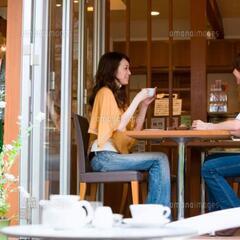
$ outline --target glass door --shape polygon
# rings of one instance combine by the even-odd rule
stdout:
[[[62,60],[61,56],[62,46],[62,7],[63,3],[62,0],[57,1],[49,1],[49,21],[48,25],[49,29],[48,46],[48,75],[46,87],[46,117],[45,140],[45,174],[46,178],[45,187],[45,196],[47,199],[50,194],[55,194],[59,193],[60,159],[60,143],[61,109],[61,83],[62,77],[61,72]]]
[[[21,104],[23,120],[23,127],[27,127],[29,122],[33,122],[36,115],[40,112],[45,113],[45,120],[33,129],[29,138],[23,144],[23,150],[21,154],[21,179],[20,184],[31,194],[28,199],[20,199],[20,210],[22,223],[38,223],[40,219],[38,201],[42,199],[49,199],[50,194],[78,194],[78,188],[76,156],[77,152],[71,118],[72,113],[76,112],[82,115],[89,116],[88,105],[88,100],[94,80],[94,75],[99,58],[104,50],[104,38],[105,26],[104,19],[105,1],[90,0],[80,1],[56,0],[40,1],[32,0],[30,5],[24,2],[23,46],[22,95]]]

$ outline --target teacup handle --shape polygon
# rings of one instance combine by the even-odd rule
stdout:
[[[166,218],[170,216],[171,212],[171,209],[169,207],[165,206],[163,208],[163,214],[165,218],[166,216]]]
[[[81,206],[82,207],[86,210],[86,214],[85,223],[86,224],[92,221],[93,219],[93,209],[91,205],[88,201],[82,200],[80,201],[79,202],[79,203]]]

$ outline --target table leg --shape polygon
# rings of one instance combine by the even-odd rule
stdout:
[[[184,180],[185,170],[184,172],[185,166],[185,143],[183,138],[180,138],[176,141],[178,141],[178,220],[183,219],[184,217]]]

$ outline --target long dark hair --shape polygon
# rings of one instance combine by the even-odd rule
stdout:
[[[94,101],[97,93],[101,88],[105,86],[109,88],[113,93],[114,95],[119,108],[124,109],[126,106],[127,101],[126,94],[126,87],[124,86],[123,85],[120,89],[116,82],[116,76],[117,70],[122,59],[124,59],[130,62],[128,57],[125,54],[117,52],[108,52],[103,55],[100,59],[96,75],[95,77],[96,81],[95,85],[93,88],[92,94],[89,99],[89,103],[91,107],[93,107]]]
[[[238,53],[238,54],[234,60],[233,64],[233,68],[238,70],[239,72],[240,70],[240,53]]]

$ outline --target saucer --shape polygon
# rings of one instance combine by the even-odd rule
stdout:
[[[157,220],[151,220],[145,221],[147,220],[142,220],[131,218],[124,218],[123,221],[123,223],[133,227],[160,227],[170,222],[171,221],[167,218],[160,218],[156,221]]]

